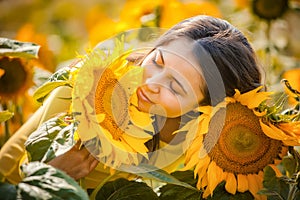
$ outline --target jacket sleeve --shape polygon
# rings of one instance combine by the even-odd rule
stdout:
[[[0,150],[0,178],[4,178],[14,184],[15,184],[21,181],[21,178],[19,172],[19,164],[21,160],[25,153],[25,149],[24,144],[30,134],[37,129],[41,123],[53,117],[59,113],[68,111],[70,107],[70,100],[66,99],[71,98],[72,88],[64,86],[55,89],[51,93],[48,98],[44,101],[43,105],[17,130],[9,139],[3,146]]]

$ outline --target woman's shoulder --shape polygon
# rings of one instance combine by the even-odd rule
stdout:
[[[72,93],[72,88],[67,86],[60,86],[52,91],[49,95],[49,96],[44,102],[42,106],[43,108],[43,113],[40,119],[40,121],[39,125],[40,125],[44,122],[60,113],[67,112],[69,111],[71,103]]]

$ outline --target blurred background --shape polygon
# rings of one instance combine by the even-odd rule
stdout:
[[[93,48],[98,43],[126,30],[143,27],[155,27],[168,28],[186,18],[201,14],[214,16],[227,20],[243,32],[251,42],[266,73],[266,82],[269,89],[282,90],[281,78],[287,78],[295,89],[300,90],[300,4],[300,0],[164,0],[51,0],[0,0],[0,37],[35,43],[41,46],[38,58],[27,61],[17,58],[14,63],[9,69],[3,69],[9,60],[0,55],[0,112],[6,111],[11,114],[8,120],[0,120],[0,148],[7,140],[28,118],[39,106],[31,97],[36,88],[46,81],[49,76],[58,69],[67,65],[69,61],[83,54],[89,49]]]

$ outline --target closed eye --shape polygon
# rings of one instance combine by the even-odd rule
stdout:
[[[156,67],[163,68],[164,66],[160,64],[159,65],[155,59],[150,60],[152,61],[152,62]]]
[[[171,90],[173,90],[175,93],[180,94],[183,92],[185,94],[187,94],[187,92],[183,86],[180,81],[179,81],[175,78],[172,79],[174,80],[170,82],[170,86]]]

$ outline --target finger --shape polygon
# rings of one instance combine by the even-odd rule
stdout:
[[[84,156],[84,158],[88,158],[89,154],[90,156],[90,151],[86,148],[84,147],[79,150],[79,151],[82,156]]]
[[[90,166],[90,171],[91,171],[96,168],[96,167],[99,163],[100,162],[96,159],[94,160],[93,160]]]
[[[79,150],[81,145],[81,141],[79,139],[79,142],[78,140],[72,148],[73,149]]]
[[[87,160],[90,162],[88,163],[92,163],[94,160],[98,160],[97,159],[94,155],[90,153]]]

